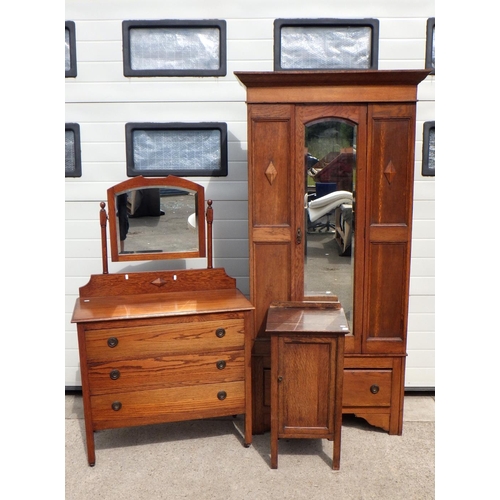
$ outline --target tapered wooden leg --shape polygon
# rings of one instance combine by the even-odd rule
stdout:
[[[249,447],[252,442],[252,426],[253,428],[252,419],[253,421],[252,414],[252,371],[251,366],[252,362],[251,353],[250,342],[245,342],[245,406],[244,429],[244,446]],[[249,323],[245,331],[251,331],[250,328],[254,328]]]
[[[277,469],[278,465],[278,421],[277,408],[278,404],[277,389],[272,385],[272,390],[271,411],[271,443],[270,441],[271,449],[271,469]],[[273,380],[272,384],[276,385],[278,384]]]
[[[90,466],[94,466],[96,461],[95,456],[94,432],[91,409],[90,395],[87,366],[87,356],[85,338],[85,331],[82,324],[78,324],[78,338],[81,374],[82,386],[82,400],[84,412],[85,428],[87,450],[88,462]]]
[[[251,410],[246,413],[244,421],[245,428],[244,445],[246,447],[250,447],[252,443],[252,425]]]
[[[93,424],[91,412],[90,407],[90,398],[86,389],[84,386],[83,397],[83,401],[85,421],[85,429],[87,450],[88,462],[90,466],[94,466],[96,461],[95,452],[95,445]]]
[[[333,457],[332,466],[333,470],[340,470],[341,439],[342,421],[342,400],[344,368],[344,360],[343,356],[345,344],[344,335],[337,338],[336,355],[336,375],[335,392],[334,415],[334,421],[333,425],[334,429]]]
[[[271,468],[273,469],[277,469],[278,467],[278,442],[277,433],[275,432],[271,429]]]
[[[95,464],[96,459],[95,456],[95,449],[94,432],[90,429],[86,428],[86,435],[87,453],[89,466],[93,467]]]
[[[277,469],[278,465],[278,425],[279,421],[278,416],[279,410],[278,406],[279,402],[278,391],[278,341],[277,337],[272,337],[271,342],[271,420],[271,469]]]
[[[341,449],[340,438],[340,434],[339,437],[334,439],[333,448],[333,459],[332,466],[333,470],[339,470],[340,468],[340,455]]]
[[[341,442],[342,415],[341,408],[341,404],[336,407],[334,412],[333,435],[333,457],[332,466],[333,470],[339,470],[340,466]]]

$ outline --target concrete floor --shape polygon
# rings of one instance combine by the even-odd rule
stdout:
[[[343,307],[348,321],[352,321],[353,295],[353,259],[349,256],[340,256],[338,245],[335,240],[335,230],[328,232],[312,232],[307,234],[307,246],[304,271],[305,295],[321,296],[330,294],[337,296]]]
[[[129,228],[124,245],[124,250],[134,253],[155,252],[170,252],[193,251],[198,250],[198,233],[188,225],[188,217],[195,212],[195,197],[190,195],[167,195],[160,197],[158,210],[162,210],[165,215],[157,216],[146,216],[135,218],[129,218]]]
[[[96,432],[96,465],[89,468],[86,455],[82,399],[80,395],[66,395],[66,422],[65,463],[66,500],[175,499],[219,499],[252,500],[269,499],[412,500],[429,500],[435,498],[435,399],[433,395],[407,393],[405,400],[403,436],[392,436],[352,416],[344,416],[342,431],[342,449],[340,471],[331,470],[333,446],[328,440],[279,440],[278,470],[270,470],[270,433],[254,436],[252,447],[244,448],[242,439],[243,417],[200,420]]]

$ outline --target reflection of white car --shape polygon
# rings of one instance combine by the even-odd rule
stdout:
[[[350,255],[352,232],[352,219],[353,215],[352,210],[352,201],[350,204],[344,203],[339,206],[335,209],[335,239],[339,246],[339,255]]]
[[[197,222],[196,213],[192,213],[188,218],[188,227],[193,230],[197,228]]]
[[[344,203],[348,204],[352,204],[352,193],[348,191],[335,191],[315,199],[307,203],[307,207],[309,215],[310,221],[314,222],[323,216],[331,212]]]
[[[352,224],[352,206],[353,198],[351,192],[342,190],[332,192],[308,202],[306,197],[306,205],[311,225],[309,229],[322,231],[323,230],[327,231],[331,228],[335,228],[335,239],[339,246],[339,255],[347,255],[351,246]],[[321,217],[333,215],[331,214],[335,213],[335,224],[332,224],[328,218],[326,224],[318,222]]]

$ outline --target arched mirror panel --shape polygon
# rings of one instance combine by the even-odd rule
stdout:
[[[107,190],[111,251],[111,261],[127,261],[195,258],[206,256],[204,205],[204,188],[196,183],[174,176],[159,178],[147,178],[140,176],[127,180]]]
[[[353,122],[338,118],[323,118],[306,124],[304,135],[305,199],[307,231],[304,272],[304,296],[321,296],[336,295],[343,306],[348,320],[352,324],[353,311],[354,245],[354,201],[356,170],[356,149],[357,127]]]

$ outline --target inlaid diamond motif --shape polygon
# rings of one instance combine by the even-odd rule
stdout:
[[[160,287],[166,284],[167,282],[167,281],[161,278],[157,278],[157,279],[151,282],[151,284],[156,285],[154,286]]]
[[[392,181],[392,180],[396,173],[396,170],[391,160],[389,162],[384,171],[384,175],[385,175],[389,183],[390,185]]]
[[[265,174],[270,184],[271,185],[272,185],[278,173],[272,161],[271,161],[268,166],[265,172]]]

